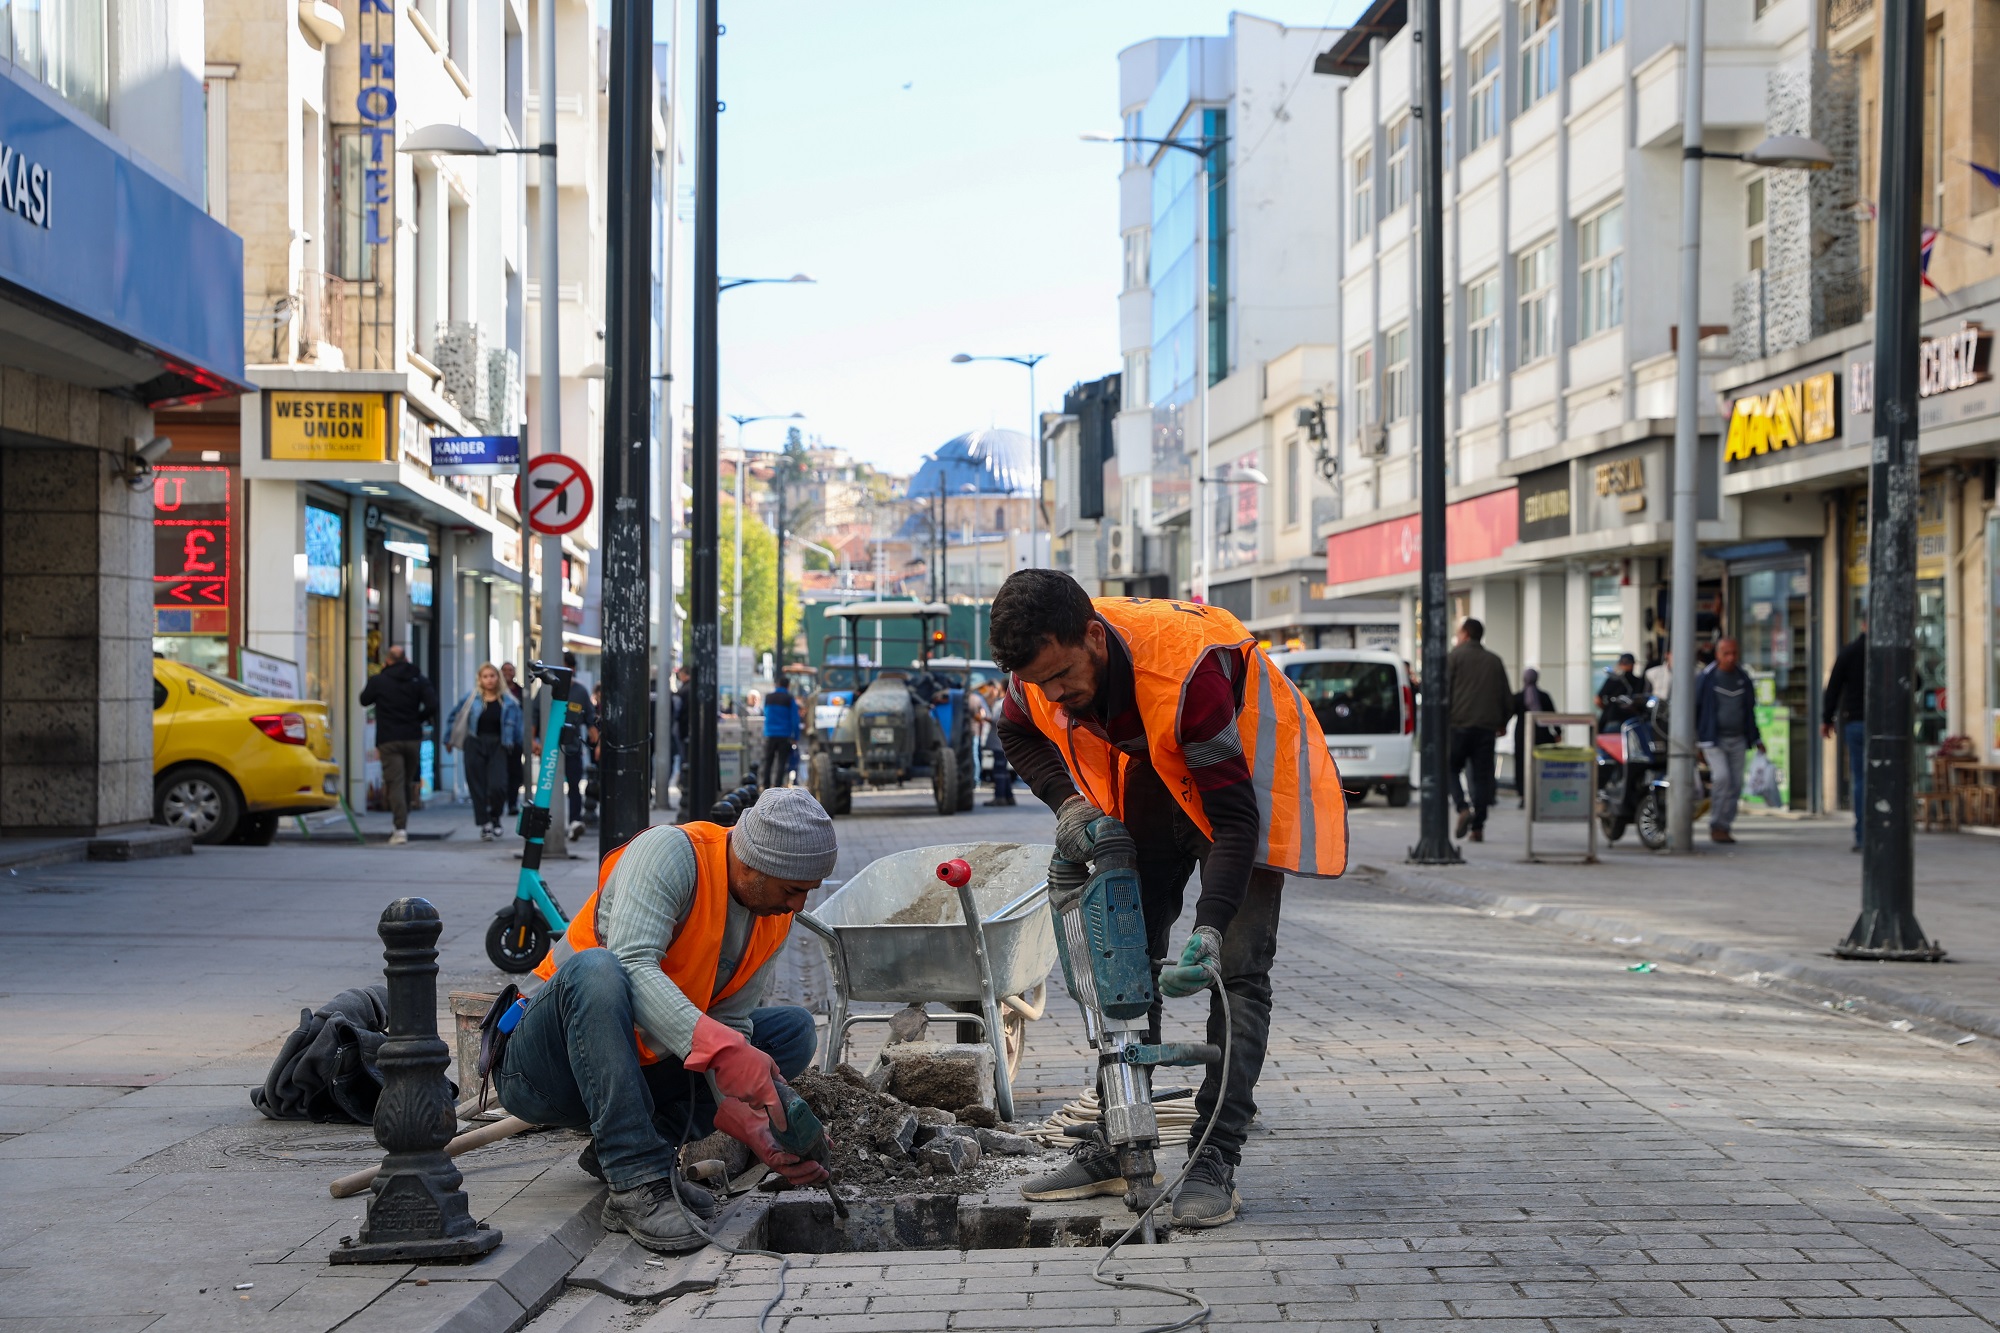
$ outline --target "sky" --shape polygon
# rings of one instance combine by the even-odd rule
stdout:
[[[1080,142],[1081,133],[1119,131],[1118,51],[1147,37],[1226,34],[1231,5],[1204,0],[724,0],[720,55],[720,269],[724,277],[813,275],[816,285],[747,286],[721,297],[722,414],[806,414],[806,421],[750,425],[747,445],[775,447],[790,424],[892,471],[911,472],[929,451],[967,429],[1027,428],[1028,372],[1010,363],[951,364],[951,355],[1047,355],[1035,374],[1035,407],[1057,411],[1067,387],[1120,369],[1116,298],[1120,281],[1116,145]],[[1247,11],[1300,27],[1347,21],[1361,10],[1360,0],[1277,0]],[[687,380],[686,269],[682,266],[675,352],[677,385]],[[692,219],[691,133],[683,133],[682,216]],[[683,105],[693,104],[693,69],[681,72]],[[683,23],[692,28],[694,0],[681,0]],[[691,246],[692,225],[682,226],[682,257]]]

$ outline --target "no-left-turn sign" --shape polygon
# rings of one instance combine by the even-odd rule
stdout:
[[[524,484],[517,480],[516,493],[517,508],[527,515],[530,527],[536,532],[547,535],[563,535],[578,529],[589,517],[593,502],[592,486],[582,464],[567,455],[545,453],[530,457]]]

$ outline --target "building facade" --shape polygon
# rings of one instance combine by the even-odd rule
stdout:
[[[378,0],[290,9],[219,0],[207,12],[208,147],[215,161],[208,207],[243,234],[249,379],[257,391],[224,409],[180,412],[162,427],[175,439],[174,464],[208,469],[207,485],[228,490],[233,546],[243,554],[228,590],[229,612],[161,607],[154,642],[160,652],[222,671],[273,673],[328,704],[352,804],[360,809],[374,783],[371,724],[355,698],[391,643],[403,646],[449,702],[467,690],[481,661],[524,661],[540,648],[522,613],[523,558],[512,468],[496,462],[533,440],[537,356],[535,195],[539,161],[532,155],[463,156],[398,151],[414,129],[458,125],[500,150],[532,146],[543,79],[535,43],[536,8],[525,0],[488,8],[436,0]],[[564,446],[594,472],[597,386],[583,371],[601,358],[601,228],[592,224],[601,180],[599,42],[589,7],[557,2],[564,324]],[[565,541],[566,622],[580,624],[593,524]],[[437,746],[424,765],[425,790],[453,787],[449,755]],[[531,542],[527,582],[537,590],[544,572]]]
[[[94,834],[141,825],[153,815],[152,717],[158,705],[150,665],[154,604],[180,550],[194,549],[202,577],[178,586],[210,588],[231,557],[204,526],[156,531],[153,520],[180,505],[178,479],[156,470],[160,422],[175,406],[228,400],[244,388],[242,242],[203,207],[211,190],[203,102],[202,3],[87,0],[0,10],[0,458],[0,834]]]

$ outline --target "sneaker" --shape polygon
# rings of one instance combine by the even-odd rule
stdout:
[[[408,842],[408,836],[406,830],[398,828],[392,831],[388,839],[388,845],[394,846],[403,845]]]
[[[664,1179],[647,1183],[631,1190],[611,1191],[601,1215],[601,1222],[607,1231],[624,1232],[644,1247],[664,1254],[686,1254],[703,1248],[709,1241],[693,1228],[692,1209],[685,1208],[676,1200],[673,1180]]]
[[[489,842],[493,840],[494,834],[492,826],[483,824],[479,826],[479,835],[482,842]]]
[[[570,823],[567,830],[567,837],[570,842],[580,841],[585,837],[586,828],[583,821],[577,820]]]
[[[1207,1228],[1220,1226],[1236,1220],[1242,1202],[1233,1184],[1234,1168],[1222,1159],[1217,1151],[1211,1147],[1196,1158],[1173,1202],[1172,1221],[1176,1227]]]
[[[1099,1196],[1124,1196],[1129,1185],[1118,1169],[1117,1153],[1100,1136],[1078,1141],[1070,1151],[1070,1160],[1056,1170],[1031,1177],[1021,1183],[1020,1192],[1023,1199],[1038,1202],[1079,1200]],[[1162,1184],[1162,1178],[1156,1171],[1154,1184]]]

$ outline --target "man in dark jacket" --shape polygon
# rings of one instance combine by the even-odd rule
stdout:
[[[1474,618],[1465,619],[1446,663],[1450,727],[1450,764],[1453,804],[1458,813],[1455,836],[1480,842],[1494,791],[1495,742],[1508,728],[1513,714],[1513,698],[1502,659],[1483,646],[1484,623]],[[1468,781],[1461,786],[1460,769],[1470,766]],[[1470,786],[1470,804],[1463,786]]]
[[[1527,712],[1555,712],[1555,703],[1552,696],[1538,686],[1539,674],[1537,668],[1529,667],[1522,672],[1522,689],[1513,696],[1513,711],[1515,739],[1515,785],[1520,806],[1525,807],[1525,774],[1534,746],[1558,743],[1560,730],[1554,727],[1535,727],[1530,737],[1525,719]]]
[[[1732,827],[1742,789],[1748,749],[1764,750],[1755,715],[1755,684],[1750,674],[1739,666],[1739,647],[1734,639],[1722,638],[1715,645],[1715,660],[1697,675],[1694,692],[1697,742],[1711,769],[1711,839],[1717,843],[1733,843]]]
[[[359,696],[360,705],[375,708],[376,744],[381,763],[384,792],[392,813],[393,829],[389,841],[392,846],[408,842],[406,828],[411,794],[421,778],[421,755],[425,724],[440,720],[440,703],[435,687],[408,659],[404,646],[392,644],[385,650],[382,669],[367,680]]]
[[[1596,695],[1599,712],[1596,730],[1600,734],[1617,734],[1625,720],[1643,715],[1648,694],[1644,683],[1635,673],[1636,659],[1632,653],[1623,653],[1617,660],[1615,668],[1607,674]]]
[[[1864,785],[1866,762],[1865,692],[1867,643],[1867,622],[1864,616],[1858,619],[1859,633],[1837,654],[1823,693],[1822,735],[1830,740],[1838,733],[1848,753],[1851,778],[1851,804],[1854,814],[1854,852],[1861,852],[1863,835]]]

